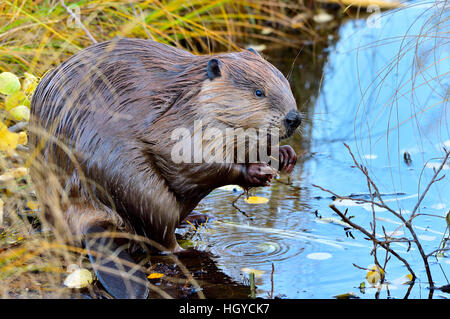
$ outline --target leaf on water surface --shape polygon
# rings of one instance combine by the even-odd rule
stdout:
[[[411,284],[413,278],[412,274],[407,274],[407,275],[400,277],[392,281],[393,284],[398,285],[407,285]]]
[[[383,269],[375,265],[369,270],[366,276],[366,281],[373,285],[374,285],[381,281],[382,278],[384,278],[385,273]]]
[[[9,95],[13,94],[18,91],[19,91],[21,86],[18,77],[12,73],[8,72],[4,72],[0,74],[0,93],[2,94]]]
[[[255,277],[259,277],[263,275],[264,273],[265,275],[265,271],[261,270],[254,269],[246,267],[242,268],[241,267],[241,272],[242,271],[248,274],[252,273],[255,274]]]
[[[365,282],[361,282],[359,286],[359,288],[360,292],[364,294],[365,292]]]
[[[433,205],[432,204],[431,208],[438,210],[444,209],[446,206],[446,204],[444,203],[437,203]]]
[[[325,260],[330,258],[333,256],[329,253],[319,252],[315,253],[311,253],[306,256],[308,258],[314,260]]]
[[[400,230],[396,230],[392,231],[387,231],[386,234],[387,236],[392,237],[404,235],[404,232]]]
[[[419,235],[418,238],[424,241],[432,241],[436,239],[436,236],[423,235]]]
[[[217,189],[228,191],[238,192],[239,191],[243,191],[243,188],[238,185],[226,185],[221,187],[220,187]]]
[[[280,248],[279,244],[272,242],[265,242],[257,245],[257,248],[262,251],[265,252],[272,252],[277,250]]]
[[[90,271],[84,268],[78,268],[80,269],[76,269],[68,275],[64,281],[64,285],[70,288],[78,288],[76,289],[84,288],[90,285],[93,281],[93,277]]]
[[[154,272],[156,273],[152,273],[148,276],[146,277],[149,279],[156,279],[161,278],[165,276],[165,274],[161,273]]]
[[[268,198],[257,196],[250,196],[250,197],[243,200],[250,204],[263,204],[268,202],[269,200]]]
[[[436,169],[438,169],[442,164],[443,163],[435,162],[428,162],[426,165],[427,168]],[[443,166],[442,170],[448,170],[450,169],[450,165],[448,163]]]
[[[333,296],[334,298],[339,299],[359,299],[360,297],[356,294],[352,292],[348,292],[348,293],[341,294]]]
[[[371,160],[375,159],[379,156],[378,155],[372,154],[367,154],[363,155],[363,158]]]
[[[323,218],[317,218],[316,221],[320,221],[322,222],[336,224],[341,226],[346,227],[352,228],[352,226],[345,222],[341,220],[331,217],[325,217]]]

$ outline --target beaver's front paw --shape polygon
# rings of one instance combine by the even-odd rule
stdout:
[[[294,150],[290,145],[283,145],[285,146],[280,146],[279,150],[280,164],[279,170],[287,173],[291,173],[296,163],[297,159],[297,155]]]
[[[255,163],[253,164],[248,164],[245,171],[244,176],[244,187],[250,187],[269,186],[269,183],[276,173],[276,171],[268,164]]]

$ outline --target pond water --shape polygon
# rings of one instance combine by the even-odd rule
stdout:
[[[365,166],[388,204],[408,217],[434,173],[432,167],[443,159],[443,145],[450,147],[450,117],[448,103],[450,62],[448,58],[450,46],[447,38],[449,11],[434,3],[412,3],[409,8],[383,13],[379,20],[369,17],[344,21],[336,32],[330,34],[328,44],[323,47],[305,47],[294,64],[291,84],[300,109],[306,114],[302,133],[287,141],[298,153],[305,152],[289,179],[283,175],[269,187],[252,189],[249,194],[269,198],[266,204],[247,204],[242,195],[235,204],[244,214],[231,205],[242,192],[217,189],[201,202],[196,211],[210,215],[209,223],[194,235],[191,227],[179,230],[185,239],[190,238],[197,249],[211,252],[217,269],[238,285],[248,285],[248,268],[263,271],[256,279],[256,295],[267,299],[273,288],[273,296],[283,298],[330,298],[350,291],[361,298],[404,298],[428,298],[429,292],[424,265],[416,246],[393,242],[392,248],[405,258],[419,277],[413,286],[403,284],[409,270],[393,256],[388,263],[386,277],[388,284],[378,289],[365,282],[367,271],[356,268],[353,264],[367,269],[373,264],[372,243],[356,230],[351,230],[352,238],[337,221],[341,220],[329,207],[333,200],[329,194],[311,185],[315,184],[343,196],[358,194],[370,199],[365,176],[356,169],[343,141],[350,146],[357,160]],[[437,249],[446,231],[445,215],[450,210],[450,177],[432,185],[419,208],[421,213],[429,214],[415,219],[413,223],[426,252]],[[377,233],[396,232],[392,236],[412,238],[408,232],[390,212],[377,209]],[[334,202],[342,212],[347,208],[354,222],[369,229],[373,211],[369,205]],[[429,259],[434,281],[438,287],[450,283],[450,253],[442,257]],[[287,74],[290,69],[297,51],[267,52],[268,58]],[[229,298],[230,290],[217,290],[205,297]],[[445,292],[435,291],[432,298],[450,297]],[[410,166],[404,160],[405,151],[411,156]],[[385,253],[380,247],[378,257],[383,262]],[[363,281],[366,287],[362,292],[359,287]],[[443,172],[448,174],[450,166],[446,165]]]

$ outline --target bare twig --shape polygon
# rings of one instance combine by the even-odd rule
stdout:
[[[97,41],[89,31],[84,25],[76,14],[67,6],[66,5],[63,0],[60,0],[60,3],[74,20],[77,25],[84,31],[90,40],[94,43],[98,43]]]
[[[385,234],[386,241],[382,242],[375,238],[375,213],[372,206],[377,206],[390,212],[403,222],[413,238],[411,241],[415,244],[423,260],[430,288],[434,288],[434,285],[428,261],[429,254],[426,255],[416,233],[411,223],[414,218],[418,215],[416,213],[425,196],[433,184],[443,179],[444,176],[438,177],[445,165],[450,155],[450,152],[444,148],[445,156],[439,168],[435,170],[434,175],[421,195],[412,212],[411,217],[407,220],[401,215],[403,214],[397,212],[384,203],[380,192],[368,173],[368,169],[358,163],[349,146],[344,143],[344,145],[348,150],[356,167],[365,175],[371,196],[371,200],[368,200],[360,198],[340,196],[317,185],[312,185],[341,199],[346,199],[358,202],[370,203],[372,207],[374,221],[371,224],[372,233],[370,237],[369,234],[363,227],[356,228],[361,231],[373,241],[374,245],[374,255],[375,263],[378,264],[376,253],[376,245],[380,245],[388,252],[393,252],[389,247],[389,243],[391,242]],[[375,201],[372,194],[372,187],[378,200],[379,201]],[[348,219],[344,214],[340,213],[341,216],[347,223]],[[337,213],[336,209],[333,204],[334,210]],[[386,254],[386,259],[389,257]]]
[[[407,261],[399,255],[387,245],[386,244],[386,243],[379,240],[365,229],[362,227],[354,223],[343,213],[332,204],[328,206],[339,215],[343,220],[354,228],[358,230],[365,235],[371,240],[386,250],[387,250],[404,264],[413,277],[413,280],[415,280],[416,276],[414,272]]]

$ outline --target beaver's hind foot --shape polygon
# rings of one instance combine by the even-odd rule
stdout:
[[[127,243],[121,245],[118,241],[103,233],[112,231],[112,229],[95,225],[90,227],[87,231],[84,243],[86,248],[95,273],[98,279],[108,293],[116,299],[146,299],[148,295],[148,287],[146,275],[127,252],[128,247]]]

